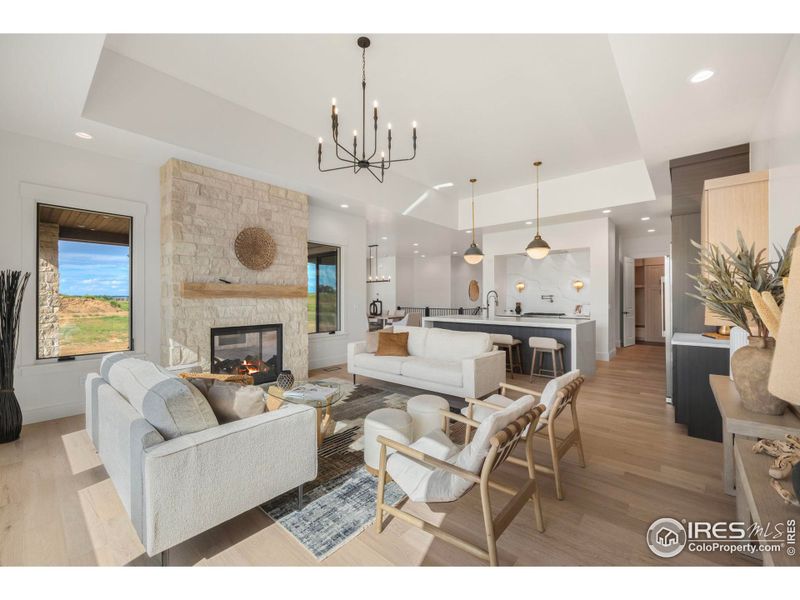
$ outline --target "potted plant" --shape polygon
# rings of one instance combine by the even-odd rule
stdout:
[[[22,416],[20,407],[14,392],[14,366],[17,348],[20,317],[23,296],[30,274],[19,271],[3,270],[0,274],[0,443],[10,442],[19,438],[22,426]]]
[[[766,248],[756,251],[754,245],[747,245],[741,233],[737,231],[738,247],[733,251],[723,244],[721,248],[713,244],[702,245],[692,241],[698,252],[696,263],[700,268],[700,275],[689,275],[695,282],[697,294],[687,293],[703,302],[710,311],[747,332],[749,344],[735,351],[731,359],[731,369],[734,383],[746,409],[764,414],[781,415],[787,406],[784,401],[770,394],[767,388],[775,341],[766,325],[756,309],[750,289],[760,294],[768,292],[779,307],[783,302],[784,295],[783,280],[789,273],[791,253],[795,240],[794,234],[784,250],[776,248],[778,259],[771,263],[766,257]]]

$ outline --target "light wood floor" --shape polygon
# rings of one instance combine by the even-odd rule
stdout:
[[[578,468],[573,451],[565,458],[565,501],[556,501],[552,479],[540,475],[546,531],[542,535],[535,530],[532,511],[523,511],[498,541],[501,565],[552,565],[753,564],[735,556],[684,553],[669,561],[652,556],[645,543],[645,533],[652,520],[664,516],[715,521],[736,518],[733,498],[724,495],[721,481],[722,453],[720,444],[687,437],[684,427],[674,424],[672,408],[664,403],[664,347],[636,346],[623,349],[612,363],[599,363],[598,373],[586,383],[578,403],[588,468]],[[86,435],[82,415],[26,426],[19,441],[0,446],[0,565],[105,565],[150,564],[120,501]],[[298,542],[256,508],[174,548],[170,553],[171,565],[320,565]],[[482,563],[468,554],[394,519],[379,536],[371,527],[324,561],[323,565],[473,565]],[[474,489],[459,503],[427,506],[408,503],[407,509],[478,543],[483,543],[479,494]],[[520,468],[506,463],[497,474],[511,482]],[[345,368],[316,373],[321,376],[348,377]],[[537,459],[548,460],[545,442],[537,440]]]

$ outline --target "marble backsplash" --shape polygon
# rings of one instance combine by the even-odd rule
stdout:
[[[584,250],[552,253],[542,260],[535,260],[523,255],[511,255],[506,257],[505,306],[499,308],[505,312],[513,311],[517,302],[521,302],[522,312],[560,312],[570,316],[575,314],[576,305],[582,305],[582,315],[587,316],[591,315],[590,294],[590,250]],[[584,285],[579,292],[572,284],[578,280],[582,281]],[[525,283],[525,287],[521,292],[516,289],[519,282]],[[542,296],[552,296],[552,301],[542,298]]]

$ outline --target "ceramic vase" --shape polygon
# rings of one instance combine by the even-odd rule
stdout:
[[[756,413],[772,415],[783,415],[787,405],[784,401],[770,394],[767,388],[775,344],[774,338],[749,336],[747,345],[738,349],[731,358],[731,370],[735,386],[740,396],[743,405],[746,409]]]
[[[295,380],[294,376],[290,370],[282,370],[278,375],[276,383],[279,388],[286,390],[291,389],[294,384]]]

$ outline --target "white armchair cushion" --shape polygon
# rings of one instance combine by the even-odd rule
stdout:
[[[549,413],[556,399],[559,390],[580,376],[580,370],[575,369],[549,381],[542,392],[541,399],[541,403],[545,406],[545,410],[540,420],[541,424],[549,415]]]
[[[454,362],[438,359],[433,359],[418,357],[409,357],[402,365],[401,374],[404,376],[422,380],[442,383],[456,387],[462,387],[463,376],[462,367],[461,362]]]
[[[399,485],[412,501],[418,502],[455,500],[446,485],[436,489],[444,483],[441,477],[431,483],[431,477],[439,470],[429,465],[423,464],[396,452],[387,459],[387,471],[395,482]],[[458,454],[461,448],[454,443],[440,430],[435,430],[428,433],[413,443],[410,447],[441,460],[452,462],[452,458]]]
[[[105,356],[101,362],[100,375],[112,386],[166,439],[172,439],[184,435],[204,430],[219,425],[218,421],[207,400],[197,388],[187,381],[164,371],[153,363],[139,359],[126,357],[123,353],[114,353]]]
[[[475,474],[479,472],[489,451],[491,437],[536,405],[535,400],[529,396],[527,400],[522,399],[499,411],[493,412],[477,429],[470,443],[457,453],[458,447],[439,430],[427,434],[410,446]],[[458,499],[472,487],[473,482],[445,470],[421,464],[398,453],[391,456],[387,462],[387,471],[413,502],[450,502]]]

